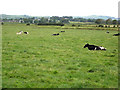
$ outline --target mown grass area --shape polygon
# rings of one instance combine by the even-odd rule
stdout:
[[[92,22],[78,22],[74,21],[76,22],[70,22],[70,24],[75,24],[88,25],[94,25],[96,23]]]
[[[27,26],[24,24],[6,24],[1,28],[3,28],[2,33],[2,70],[3,88],[117,88],[118,86],[118,37],[112,35],[118,32],[117,30],[110,30],[110,34],[106,33],[107,30],[88,30],[80,29],[82,30],[74,29],[63,29],[59,26],[55,27],[56,26],[49,26],[49,27],[33,25]],[[86,48],[82,48],[87,43],[105,47],[108,50],[104,51],[90,51]],[[30,35],[17,35],[15,34],[19,31],[28,31]],[[53,33],[57,33],[60,32],[60,36],[52,36]],[[60,30],[65,30],[65,32],[61,33]]]

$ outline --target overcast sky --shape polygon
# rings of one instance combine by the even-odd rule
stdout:
[[[18,15],[23,15],[40,16],[81,16],[98,15],[102,15],[109,16],[118,17],[118,4],[119,0],[1,0],[1,3],[0,14]]]

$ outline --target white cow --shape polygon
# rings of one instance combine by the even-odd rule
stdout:
[[[16,34],[19,35],[23,33],[23,31],[19,31],[21,32],[17,32]]]

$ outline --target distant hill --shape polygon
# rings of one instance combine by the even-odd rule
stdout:
[[[103,16],[95,15],[91,15],[89,16],[83,16],[83,18],[90,19],[105,19],[105,20],[110,18],[113,19],[117,19],[117,18],[109,16]]]
[[[0,17],[2,15],[2,19],[6,19],[4,18],[10,19],[14,19],[25,18],[38,17],[38,18],[41,17],[51,17],[49,16],[36,16],[22,15],[13,15],[0,14]],[[103,16],[95,15],[92,15],[88,16],[72,16],[75,18],[79,18],[92,19],[105,19],[105,20],[110,18],[113,19],[117,19],[117,18],[109,16]]]
[[[2,15],[2,19],[6,19],[4,18],[11,19],[16,19],[23,18],[27,18],[38,17],[36,18],[43,17],[51,17],[49,16],[35,16],[23,15],[12,15],[0,14],[1,17]]]
[[[23,15],[12,15],[0,14],[1,17],[2,15],[2,19],[6,19],[5,18],[10,19],[14,19],[25,18],[29,18],[33,16]]]

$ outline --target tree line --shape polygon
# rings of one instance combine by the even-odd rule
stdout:
[[[37,18],[39,17],[26,18],[12,19],[8,19],[6,18],[1,21],[5,22],[9,22],[7,21],[12,22],[26,23],[30,23],[31,25],[31,23],[38,24],[55,24],[59,23],[64,24],[72,22],[92,22],[96,24],[115,24],[113,25],[118,24],[120,24],[120,20],[114,20],[110,19],[110,18],[106,20],[102,19],[88,19],[82,18],[78,17],[80,18],[75,18],[71,16],[63,16],[61,17],[57,16],[53,16],[51,17],[41,17]]]
[[[110,25],[111,24],[115,25],[120,24],[120,20],[116,20],[108,19],[106,20],[102,19],[98,19],[94,22],[97,24],[105,24]]]

